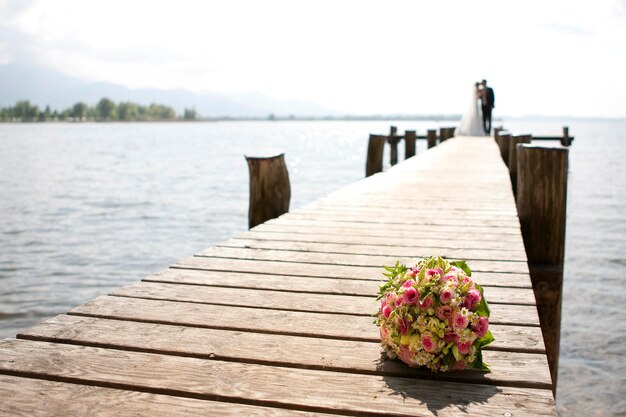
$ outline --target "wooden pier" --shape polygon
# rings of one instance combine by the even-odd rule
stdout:
[[[0,343],[0,415],[304,415],[317,414],[384,416],[439,415],[556,416],[550,375],[509,174],[492,137],[478,138],[453,138],[382,173],[371,176],[311,204],[263,224],[159,272],[46,321]],[[467,260],[491,305],[491,330],[497,340],[482,353],[493,372],[470,371],[438,373],[412,369],[382,356],[372,314],[376,311],[375,294],[382,277],[382,265],[431,255]]]

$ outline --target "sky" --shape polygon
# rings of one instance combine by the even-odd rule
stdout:
[[[486,78],[496,93],[496,114],[514,116],[533,114],[600,117],[626,117],[626,0],[480,1],[370,1],[366,0],[160,1],[0,0],[0,65],[12,62],[34,62],[86,80],[107,81],[133,87],[182,88],[196,92],[261,92],[278,99],[307,100],[348,114],[460,114],[468,107],[473,81]]]

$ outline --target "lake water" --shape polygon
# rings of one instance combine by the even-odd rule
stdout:
[[[122,286],[247,229],[248,173],[243,154],[258,155],[284,150],[292,184],[292,208],[296,208],[362,178],[368,133],[387,133],[391,122],[294,122],[155,123],[103,124],[0,124],[0,337],[9,337],[47,317],[63,313],[77,305]],[[576,138],[570,152],[566,256],[560,365],[557,403],[561,416],[626,415],[626,329],[621,313],[625,302],[626,252],[626,122],[569,122],[570,131]],[[501,122],[513,132],[540,135],[560,135],[562,123],[510,121]],[[396,122],[399,130],[437,128],[436,122]],[[424,141],[419,141],[418,152],[424,151]]]

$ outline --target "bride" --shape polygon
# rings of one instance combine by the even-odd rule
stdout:
[[[482,93],[479,88],[479,83],[476,82],[473,89],[471,103],[468,109],[463,116],[455,132],[455,136],[485,136],[481,111],[478,101]]]

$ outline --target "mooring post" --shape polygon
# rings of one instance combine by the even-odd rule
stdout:
[[[498,143],[503,161],[504,161],[508,168],[509,147],[511,139],[511,135],[509,132],[503,131],[504,132],[500,132],[498,139]]]
[[[496,127],[493,129],[494,133],[494,139],[497,143],[498,141],[499,134],[502,130],[503,132],[503,127],[499,126],[501,127]]]
[[[513,135],[509,141],[509,147],[508,166],[514,195],[517,196],[517,144],[524,143],[531,143],[532,135]]]
[[[383,135],[376,135],[370,134],[369,139],[367,156],[366,165],[366,177],[368,177],[382,171],[383,169],[383,157],[384,147],[387,137]]]
[[[563,136],[561,140],[561,144],[566,147],[570,146],[571,142],[571,139],[569,135],[569,128],[566,126],[564,126],[563,129]]]
[[[553,392],[556,393],[559,352],[564,258],[565,246],[566,208],[568,159],[568,148],[545,148],[520,143],[517,147],[517,206],[523,238],[528,258],[530,272],[553,384]]]
[[[450,134],[450,129],[448,128],[442,128],[444,127],[440,128],[440,143],[441,143],[445,141],[451,137]]]
[[[278,155],[267,157],[253,157],[245,156],[249,168],[250,184],[249,215],[249,228],[253,228],[257,225],[286,213],[289,209],[290,197],[290,184],[288,172],[284,158],[284,152]]]
[[[398,143],[400,139],[397,135],[397,126],[390,126],[390,133],[388,138],[388,142],[390,145],[390,164],[393,166],[397,164],[398,160]]]
[[[437,133],[436,129],[431,129],[427,130],[427,145],[428,149],[435,147],[437,143]]]
[[[416,154],[416,140],[417,138],[416,131],[412,130],[407,130],[404,135],[405,147],[405,159],[408,159]]]

